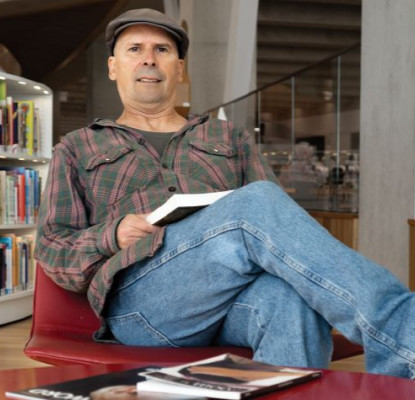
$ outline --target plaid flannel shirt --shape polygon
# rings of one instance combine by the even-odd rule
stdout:
[[[208,192],[235,189],[254,181],[263,180],[277,181],[274,174],[251,140],[248,132],[234,127],[231,123],[209,118],[205,116],[192,116],[183,128],[172,136],[162,156],[135,130],[108,120],[97,120],[87,127],[67,134],[55,148],[39,215],[37,241],[35,256],[47,274],[61,287],[76,292],[87,292],[90,303],[96,314],[101,315],[107,295],[116,272],[136,262],[152,256],[162,244],[165,227],[120,251],[116,239],[116,229],[122,218],[129,213],[148,213],[159,206],[175,193],[189,193]]]

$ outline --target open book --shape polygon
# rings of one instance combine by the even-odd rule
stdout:
[[[157,371],[139,373],[148,380],[137,382],[137,393],[152,392],[174,394],[200,396],[212,398],[229,399],[240,399],[284,388],[305,382],[321,376],[321,371],[278,367],[230,354],[224,354],[219,356],[188,364],[173,367],[163,368]]]
[[[232,190],[227,191],[193,194],[175,194],[170,198],[161,206],[148,215],[146,219],[149,223],[160,226],[177,221],[187,216],[201,208],[205,207],[232,192]]]

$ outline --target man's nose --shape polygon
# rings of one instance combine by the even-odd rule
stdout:
[[[156,60],[155,62],[154,52],[151,50],[149,50],[145,52],[143,56],[144,56],[143,61],[143,65],[150,66],[156,66]]]

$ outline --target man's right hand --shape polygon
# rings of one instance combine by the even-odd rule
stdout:
[[[116,234],[117,242],[120,249],[124,249],[132,243],[143,238],[152,233],[153,233],[160,228],[149,223],[145,219],[148,214],[127,214],[122,220],[118,226]]]

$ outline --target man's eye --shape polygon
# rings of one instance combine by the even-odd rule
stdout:
[[[169,50],[165,47],[159,47],[157,48],[158,52],[163,53],[167,52]]]
[[[138,46],[134,46],[128,49],[130,50],[128,51],[132,52],[136,52],[140,49],[139,48]]]

